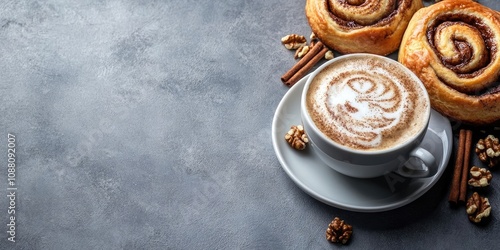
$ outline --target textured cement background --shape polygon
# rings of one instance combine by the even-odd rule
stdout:
[[[357,249],[415,248],[428,249],[443,249],[473,247],[490,248],[499,244],[499,186],[491,191],[490,198],[493,206],[492,219],[488,226],[478,227],[468,222],[464,210],[451,208],[447,202],[450,168],[433,189],[415,202],[393,211],[380,213],[355,213],[328,206],[312,198],[298,188],[283,171],[274,153],[271,141],[271,124],[276,107],[288,89],[278,80],[294,63],[293,55],[280,44],[280,38],[292,32],[309,36],[310,30],[303,11],[305,1],[293,0],[252,1],[90,0],[75,1],[59,0],[7,0],[0,3],[0,210],[0,249],[326,249],[337,248],[325,240],[325,229],[334,216],[339,216],[354,226],[354,235],[349,247]],[[16,135],[16,244],[8,241],[7,133]],[[479,1],[491,6],[500,7],[497,1]]]

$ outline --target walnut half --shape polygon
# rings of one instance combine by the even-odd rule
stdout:
[[[490,183],[492,179],[492,175],[490,171],[488,169],[484,168],[480,168],[476,166],[473,166],[470,170],[470,174],[471,178],[467,181],[470,186],[477,187],[484,187],[489,186]]]
[[[488,198],[482,197],[476,192],[474,192],[470,198],[468,200],[466,204],[466,212],[470,221],[476,223],[480,223],[484,218],[489,217],[491,210],[491,206],[489,202]]]
[[[301,35],[295,34],[291,34],[283,37],[281,39],[282,44],[288,49],[290,50],[294,50],[306,45],[307,43],[307,41],[305,37]]]
[[[291,126],[291,128],[287,133],[285,136],[285,139],[288,143],[292,147],[297,150],[304,150],[309,140],[306,134],[302,125],[296,125],[298,126],[293,125],[295,126]]]
[[[325,54],[325,56],[324,56],[326,60],[330,60],[334,58],[334,54],[332,50],[328,50]]]
[[[492,135],[488,135],[485,139],[480,139],[476,145],[475,152],[477,153],[478,157],[483,163],[488,164],[488,167],[492,168],[500,164],[500,146],[499,139]]]
[[[301,58],[306,54],[309,52],[310,48],[310,47],[306,45],[303,45],[297,49],[294,56],[295,59]]]
[[[343,244],[346,244],[349,240],[350,239],[353,232],[353,229],[351,225],[347,224],[342,220],[337,217],[335,217],[333,221],[328,225],[328,227],[326,231],[326,239],[331,242],[335,243],[339,242]]]

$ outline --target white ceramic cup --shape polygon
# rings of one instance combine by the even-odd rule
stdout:
[[[380,176],[394,172],[406,177],[415,178],[433,176],[437,171],[437,164],[435,159],[432,154],[422,147],[420,145],[427,131],[430,115],[430,102],[425,88],[417,76],[401,64],[389,58],[370,54],[359,53],[340,56],[325,63],[311,73],[303,89],[301,103],[301,116],[303,125],[314,150],[318,155],[328,166],[345,175],[358,178],[370,178]],[[306,100],[310,86],[314,78],[323,70],[330,65],[342,65],[340,62],[359,58],[366,59],[370,58],[384,62],[389,67],[393,67],[403,72],[421,88],[423,94],[416,97],[423,100],[426,104],[421,115],[423,122],[418,131],[404,141],[390,147],[378,150],[373,150],[357,149],[343,145],[331,139],[320,130],[311,117],[307,107]]]

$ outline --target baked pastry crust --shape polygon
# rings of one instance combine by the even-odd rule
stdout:
[[[312,30],[321,41],[330,48],[344,54],[361,52],[385,55],[392,53],[398,49],[405,30],[413,14],[419,9],[423,7],[422,0],[307,0],[305,8],[306,16]]]
[[[446,0],[421,9],[415,13],[408,26],[403,38],[398,55],[398,60],[416,74],[425,85],[434,109],[454,120],[477,125],[486,125],[500,122],[500,85],[497,81],[500,73],[500,14],[496,11],[471,0]]]

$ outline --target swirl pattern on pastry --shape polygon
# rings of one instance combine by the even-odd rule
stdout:
[[[416,74],[426,86],[433,108],[452,119],[473,124],[489,124],[500,121],[500,86],[498,80],[500,69],[500,14],[494,10],[471,0],[446,0],[419,10],[413,17],[408,26],[403,38],[397,59]]]
[[[398,49],[405,30],[413,14],[419,9],[423,7],[422,0],[307,0],[305,9],[307,18],[312,30],[325,45],[344,54],[362,52],[384,55],[390,54]]]

